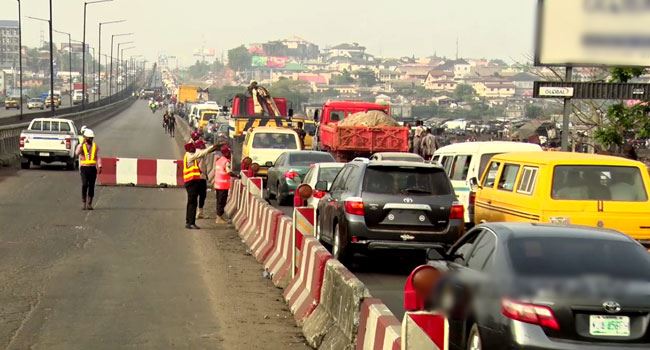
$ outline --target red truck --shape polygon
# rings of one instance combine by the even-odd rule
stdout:
[[[380,126],[376,127],[354,126],[339,126],[338,123],[351,114],[376,110],[390,115],[390,106],[360,101],[329,101],[323,106],[318,135],[320,150],[331,152],[338,161],[346,162],[358,157],[367,157],[377,152],[408,152],[409,129],[404,127]]]
[[[254,107],[254,102],[252,98],[243,94],[239,94],[234,97],[232,102],[231,111],[233,117],[248,117],[255,116]],[[273,100],[278,108],[281,116],[288,116],[288,103],[286,98],[282,98],[274,97]]]

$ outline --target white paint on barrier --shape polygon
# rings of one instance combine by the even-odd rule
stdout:
[[[166,184],[170,186],[177,186],[177,165],[175,160],[157,160],[157,168],[156,172],[157,184],[158,185]]]
[[[138,160],[134,158],[118,158],[116,165],[116,184],[120,185],[131,184],[137,185],[137,164]]]

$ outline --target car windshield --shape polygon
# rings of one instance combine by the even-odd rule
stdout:
[[[635,167],[615,166],[586,166],[564,165],[555,167],[553,179],[552,198],[558,200],[596,200],[615,201],[644,202],[648,200],[644,182],[639,169]]]
[[[214,118],[218,116],[218,113],[216,112],[206,112],[202,114],[202,120],[205,121],[209,121],[209,120]]]
[[[305,153],[298,153],[290,154],[289,159],[289,165],[294,166],[308,166],[312,164],[326,162],[331,162],[335,159],[328,153],[317,153],[307,152]]]
[[[511,239],[507,243],[508,251],[512,267],[517,275],[529,277],[576,277],[588,275],[602,275],[614,278],[626,278],[650,280],[650,256],[643,248],[632,242],[614,240],[583,238],[559,237],[528,237]]]
[[[438,168],[402,167],[382,167],[369,167],[366,172],[364,180],[363,189],[366,192],[385,194],[426,195],[450,195],[454,193],[447,176],[443,170]]]
[[[294,134],[280,133],[256,133],[253,140],[252,147],[260,149],[298,149],[297,141]]]
[[[327,181],[328,183],[332,183],[340,171],[342,167],[342,166],[338,167],[321,167],[320,170],[319,174],[318,181]]]
[[[36,98],[32,98],[34,99],[30,99],[29,102],[41,102],[41,100]]]

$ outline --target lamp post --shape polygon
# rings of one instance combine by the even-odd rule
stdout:
[[[111,43],[110,64],[110,70],[109,75],[110,73],[109,82],[109,103],[112,94],[112,90],[113,70],[113,56],[114,38],[116,37],[133,35],[135,33],[124,33],[120,34],[115,34],[111,36]]]
[[[116,75],[118,80],[116,82],[116,88],[119,93],[119,89],[120,67],[121,62],[120,55],[120,46],[123,45],[130,44],[134,43],[134,41],[130,41],[128,42],[118,43],[117,46],[117,55],[116,60],[117,58],[118,63],[116,67]]]
[[[19,55],[19,66],[20,96],[19,100],[20,104],[20,118],[22,121],[23,113],[23,79],[22,56],[22,33],[21,10],[21,4],[20,0],[17,0],[18,4],[18,35],[19,43],[18,47]]]
[[[123,84],[122,83],[123,89],[128,88],[128,64],[124,62],[124,58],[123,57],[124,51],[128,50],[133,49],[136,47],[134,46],[129,46],[131,47],[123,48],[121,49],[120,54],[120,61],[123,62],[121,63],[126,65],[125,69],[124,67],[125,76],[125,80]],[[119,90],[119,86],[118,84],[118,88]]]
[[[97,99],[101,99],[101,58],[102,54],[101,53],[102,25],[105,25],[119,23],[125,22],[125,20],[114,20],[116,21],[111,21],[103,22],[99,23],[99,34],[98,55],[98,69],[99,75],[97,94]]]
[[[82,98],[82,110],[86,109],[85,108],[85,95],[86,91],[85,78],[85,63],[86,41],[86,30],[87,6],[91,4],[95,4],[114,1],[112,0],[97,0],[91,1],[84,2],[84,9],[83,28],[82,51],[82,83],[84,98]]]
[[[71,107],[73,105],[72,96],[72,48],[71,44],[72,44],[71,34],[66,32],[55,30],[53,31],[60,34],[68,35],[69,45],[69,78],[68,76],[69,84],[69,101]]]
[[[25,17],[39,21],[48,22],[49,26],[49,38],[50,60],[50,91],[49,95],[51,111],[52,118],[55,114],[54,91],[54,75],[53,52],[53,39],[52,16],[52,0],[50,0],[50,20],[28,16]]]

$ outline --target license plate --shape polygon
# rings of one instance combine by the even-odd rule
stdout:
[[[599,336],[630,336],[630,320],[628,316],[612,316],[594,315],[590,315],[590,335]]]
[[[39,156],[44,157],[49,157],[50,155],[50,154],[46,152],[43,152],[39,153]]]

